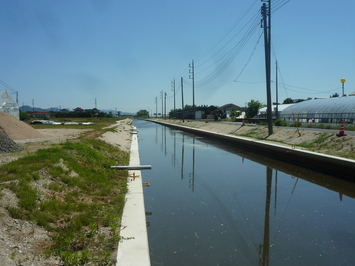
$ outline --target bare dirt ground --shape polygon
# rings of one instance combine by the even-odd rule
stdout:
[[[9,206],[16,207],[18,200],[15,194],[10,189],[2,189],[0,192],[0,265],[13,266],[37,266],[62,265],[57,257],[51,256],[47,258],[41,255],[50,241],[50,237],[47,231],[31,222],[14,219],[10,216],[6,208]],[[39,149],[48,148],[53,144],[63,142],[69,139],[74,139],[84,132],[91,129],[40,129],[36,130],[23,122],[19,121],[0,113],[0,132],[5,132],[12,140],[21,145],[24,149],[18,152],[12,153],[0,153],[0,165],[15,160]],[[129,151],[131,135],[130,134],[130,120],[122,120],[111,126],[116,127],[115,132],[108,132],[102,135],[100,138],[126,151]],[[41,185],[45,185],[45,180],[41,180]]]

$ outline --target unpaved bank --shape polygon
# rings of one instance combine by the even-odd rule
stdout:
[[[276,143],[298,149],[307,150],[320,153],[352,159],[355,159],[355,136],[349,136],[338,137],[333,133],[325,133],[316,131],[301,129],[287,129],[275,126],[273,129],[274,133],[270,136],[268,136],[268,130],[267,126],[244,125],[243,127],[241,123],[226,123],[220,122],[190,121],[186,120],[183,122],[180,120],[161,120],[157,119],[157,121],[190,127],[218,133],[227,134],[253,139],[258,139],[263,141]],[[153,121],[156,119],[150,119]]]

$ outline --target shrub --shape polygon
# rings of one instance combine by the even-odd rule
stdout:
[[[281,119],[277,119],[274,124],[276,125],[274,126],[287,126],[287,122],[286,121]]]
[[[302,123],[298,121],[295,121],[294,123],[289,126],[294,127],[298,127],[302,126]]]

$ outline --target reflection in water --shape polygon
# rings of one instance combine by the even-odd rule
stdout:
[[[152,170],[143,173],[143,181],[151,183],[151,187],[144,189],[146,210],[155,214],[146,218],[150,223],[148,233],[152,265],[317,265],[351,265],[355,259],[354,250],[355,244],[352,226],[355,221],[353,210],[354,184],[280,162],[206,139],[144,121],[134,121],[135,125],[139,130],[141,164],[152,164]]]

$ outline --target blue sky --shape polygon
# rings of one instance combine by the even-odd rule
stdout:
[[[192,105],[192,81],[189,77],[189,65],[194,59],[195,71],[195,104],[220,106],[229,103],[243,106],[252,99],[266,103],[266,94],[263,31],[259,24],[261,0],[234,1],[230,0],[133,0],[129,1],[117,0],[1,0],[0,5],[1,40],[0,59],[0,79],[19,93],[19,103],[44,108],[54,107],[69,108],[94,108],[96,103],[98,109],[110,109],[134,113],[141,109],[156,112],[155,96],[158,100],[157,111],[161,111],[160,91],[167,92],[167,110],[173,109],[174,99],[171,83],[174,78],[176,83],[175,98],[177,107],[181,108],[181,76],[184,80],[184,103]],[[334,93],[342,94],[340,78],[345,78],[345,93],[355,92],[355,55],[354,0],[325,1],[315,0],[272,0],[272,97],[275,102],[275,60],[279,65],[279,103],[288,98],[328,97]],[[1,84],[0,89],[7,89]]]

